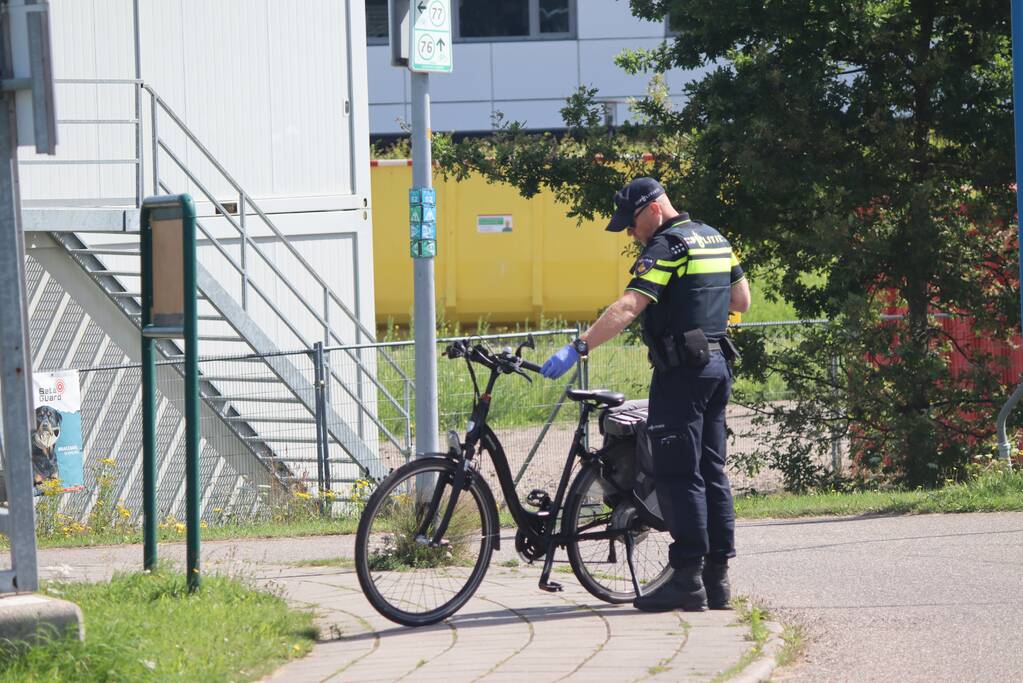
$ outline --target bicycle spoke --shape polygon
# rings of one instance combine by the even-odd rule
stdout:
[[[654,587],[668,577],[668,547],[671,541],[670,535],[642,525],[627,502],[611,501],[614,507],[608,507],[603,489],[595,472],[582,473],[580,499],[575,502],[576,511],[569,531],[578,537],[570,551],[574,569],[587,590],[600,598],[614,602],[626,602],[636,596],[628,563],[624,534],[631,534],[634,544],[633,556],[637,579],[642,587]],[[610,538],[601,532],[611,534]]]
[[[371,601],[384,615],[397,621],[414,625],[436,621],[457,609],[474,590],[485,571],[491,550],[491,540],[487,535],[487,517],[478,495],[472,488],[460,493],[440,543],[435,545],[431,541],[449,505],[452,489],[447,464],[409,467],[403,476],[385,481],[367,508],[358,538],[359,578]]]

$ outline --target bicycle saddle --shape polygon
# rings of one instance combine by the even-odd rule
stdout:
[[[626,401],[623,393],[606,390],[583,390],[573,389],[567,391],[567,397],[575,401],[591,401],[612,407],[619,406]]]

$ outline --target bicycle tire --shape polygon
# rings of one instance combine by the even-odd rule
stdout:
[[[566,542],[566,549],[573,572],[583,587],[596,598],[612,604],[631,603],[636,596],[626,558],[624,540],[574,540]],[[607,529],[614,521],[614,511],[605,503],[605,494],[597,467],[584,467],[577,475],[569,488],[563,513],[562,534],[571,539],[582,529]],[[671,540],[669,534],[647,527],[640,527],[629,532],[636,543],[635,564],[644,593],[654,590],[670,578],[671,570],[668,564],[668,546]],[[631,520],[627,509],[616,506],[620,517]],[[606,556],[602,548],[607,548]]]
[[[356,538],[355,560],[357,576],[364,594],[373,607],[384,617],[399,624],[416,627],[436,623],[454,614],[473,596],[486,573],[494,548],[494,531],[497,527],[497,510],[487,484],[478,476],[473,477],[468,488],[461,491],[451,522],[445,535],[446,546],[434,548],[415,541],[415,532],[422,522],[425,505],[416,502],[415,483],[419,477],[435,475],[431,491],[438,485],[446,487],[437,514],[444,514],[457,464],[443,455],[416,459],[397,469],[384,479],[370,497],[361,515]],[[388,585],[400,588],[394,595],[386,591]],[[420,492],[419,499],[429,500],[431,495]],[[434,528],[431,522],[426,535],[431,536]]]

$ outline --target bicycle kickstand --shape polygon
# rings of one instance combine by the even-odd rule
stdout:
[[[549,580],[553,568],[554,556],[556,549],[556,544],[552,541],[548,543],[547,553],[546,553],[542,572],[538,583],[539,589],[549,592],[559,592],[563,591],[563,587],[560,583]]]
[[[626,557],[636,595],[638,597],[642,597],[642,592],[640,584],[636,575],[634,560],[634,554],[635,542],[630,532],[626,531],[624,535],[624,543],[626,547]]]

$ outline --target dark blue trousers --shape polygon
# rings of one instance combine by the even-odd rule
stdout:
[[[710,363],[701,369],[681,367],[664,372],[654,371],[649,398],[648,432],[651,442],[658,500],[673,540],[669,550],[670,565],[677,568],[691,566],[706,556],[720,563],[734,556],[734,506],[729,481],[725,470],[726,438],[725,414],[732,383],[731,371],[721,353],[712,351]]]

